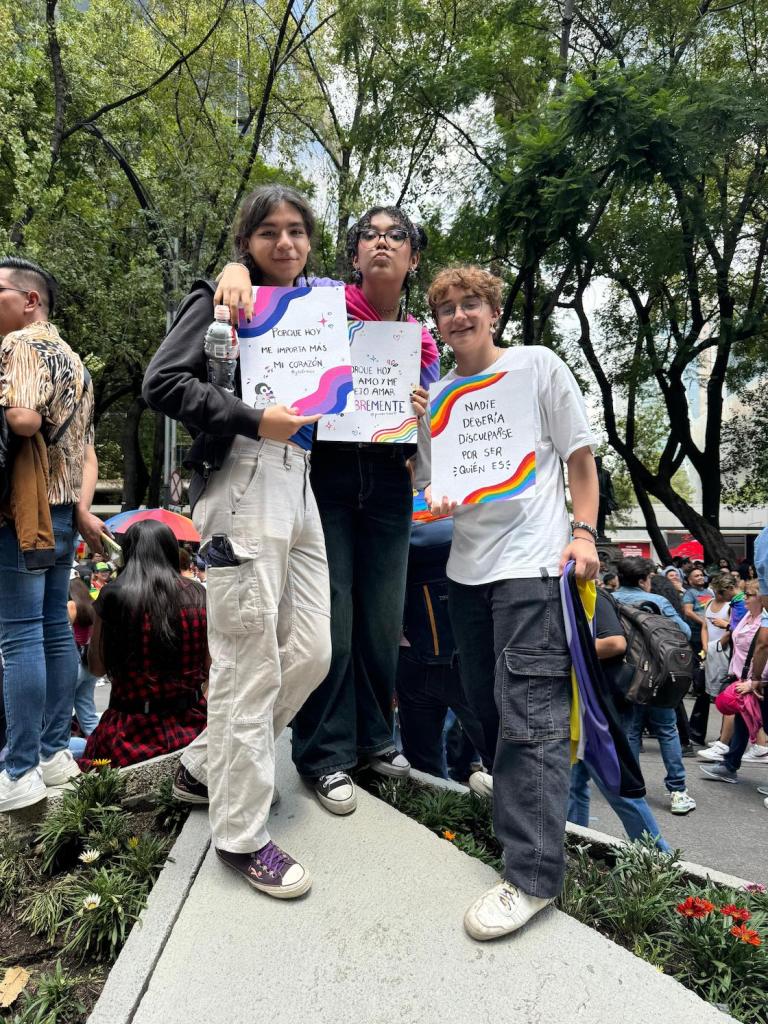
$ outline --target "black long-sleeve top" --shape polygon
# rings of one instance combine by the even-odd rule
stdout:
[[[238,396],[208,382],[206,360],[203,348],[204,335],[214,316],[213,301],[214,287],[209,281],[194,281],[191,290],[181,304],[169,332],[152,359],[144,375],[142,394],[149,407],[183,423],[194,439],[184,464],[200,476],[190,485],[190,503],[194,505],[210,472],[221,468],[235,435],[258,438],[262,411],[248,406]],[[240,371],[238,363],[235,388],[240,392]]]

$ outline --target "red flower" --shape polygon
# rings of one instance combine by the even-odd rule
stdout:
[[[721,913],[726,916],[730,916],[735,921],[745,922],[749,920],[751,916],[750,912],[745,908],[738,907],[733,904],[729,904],[719,908]]]
[[[741,941],[756,946],[760,946],[762,941],[757,931],[748,928],[744,925],[731,927],[730,933]]]
[[[677,912],[689,919],[700,919],[705,917],[714,909],[714,905],[710,902],[699,897],[689,896],[684,902],[677,905]]]

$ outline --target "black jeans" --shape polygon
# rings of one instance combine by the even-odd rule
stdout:
[[[734,717],[734,730],[728,751],[724,756],[723,763],[730,772],[737,772],[741,766],[743,756],[749,744],[749,732],[744,719],[738,712]],[[768,695],[760,701],[764,730],[768,731]]]
[[[504,877],[526,893],[543,898],[554,898],[561,890],[565,867],[564,836],[570,777],[570,665],[558,579],[510,579],[473,587],[449,582],[449,609],[462,667],[462,679],[466,695],[483,728],[484,748],[479,752],[493,764],[494,790],[493,813],[495,835],[504,849]]]
[[[481,729],[465,697],[457,660],[452,664],[430,664],[416,658],[407,647],[400,647],[396,687],[403,752],[414,768],[439,777],[443,776],[443,729],[448,708],[453,710],[471,743],[476,747],[483,742]]]
[[[412,488],[401,450],[396,446],[320,445],[313,451],[311,481],[323,524],[330,577],[332,662],[327,677],[311,695],[293,721],[292,751],[299,774],[310,779],[356,766],[360,755],[375,755],[393,747],[393,698],[403,611],[412,508]]]

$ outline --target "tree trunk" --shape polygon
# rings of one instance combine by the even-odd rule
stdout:
[[[666,540],[658,524],[655,512],[647,492],[640,482],[636,478],[631,477],[636,496],[653,546],[665,566],[671,562],[671,557]]]
[[[149,474],[141,452],[139,434],[140,418],[147,405],[141,397],[137,395],[132,402],[127,413],[122,435],[124,476],[122,510],[130,510],[138,508],[143,502],[149,480]]]
[[[154,436],[151,468],[147,496],[147,503],[149,507],[160,507],[160,492],[162,481],[165,446],[165,416],[160,412],[156,412],[154,416]]]

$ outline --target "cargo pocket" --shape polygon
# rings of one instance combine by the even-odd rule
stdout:
[[[207,577],[207,615],[213,629],[223,634],[245,633],[251,631],[262,631],[264,627],[260,596],[259,581],[252,571],[252,563],[248,561],[238,566],[218,567],[209,566]]]
[[[503,739],[526,742],[567,738],[570,734],[570,658],[568,654],[544,651],[537,652],[509,649],[504,651],[497,663],[495,684],[496,698],[499,708]]]

